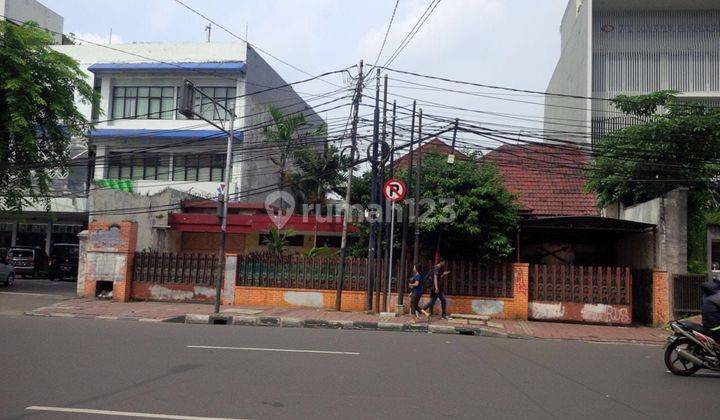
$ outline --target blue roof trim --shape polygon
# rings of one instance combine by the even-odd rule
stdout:
[[[245,72],[246,64],[242,61],[234,62],[180,62],[164,63],[152,62],[130,63],[97,63],[88,67],[88,70],[94,73],[107,72],[173,72],[196,71],[200,70],[204,71],[225,72]]]
[[[209,140],[213,139],[226,138],[227,134],[221,130],[213,129],[194,130],[190,129],[170,129],[166,130],[138,129],[105,128],[92,130],[89,136],[96,139],[101,138],[137,138],[142,137],[162,139],[186,139]],[[242,130],[235,130],[235,136],[237,140],[243,140],[244,136]]]

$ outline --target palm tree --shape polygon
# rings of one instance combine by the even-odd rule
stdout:
[[[279,187],[280,191],[284,191],[287,180],[287,170],[288,160],[291,156],[292,151],[297,149],[309,138],[324,136],[325,131],[323,126],[318,127],[315,131],[306,131],[302,129],[307,125],[304,115],[301,113],[286,115],[276,107],[269,105],[268,110],[272,119],[273,124],[264,128],[263,131],[267,139],[274,147],[277,151],[277,155],[270,158],[273,163],[279,167]],[[280,206],[285,206],[282,202]]]
[[[281,232],[275,227],[271,227],[268,238],[264,240],[263,244],[267,246],[268,252],[277,256],[284,254],[288,245],[288,239],[296,234],[293,230],[288,230]]]
[[[315,205],[314,209],[322,208],[327,202],[327,194],[343,182],[343,178],[338,149],[333,145],[325,147],[323,151],[319,153],[310,149],[303,149],[299,150],[294,153],[296,164],[300,171],[295,178],[295,182],[299,190],[303,192],[306,203]],[[314,247],[317,247],[318,225],[318,214],[314,211],[315,216],[314,239]]]

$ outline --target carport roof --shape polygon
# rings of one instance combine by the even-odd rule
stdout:
[[[626,220],[596,216],[566,216],[564,217],[550,217],[526,219],[520,221],[520,225],[521,229],[545,229],[568,230],[594,230],[624,232],[643,232],[654,228],[656,225]]]

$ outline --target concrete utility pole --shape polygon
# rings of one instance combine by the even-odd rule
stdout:
[[[402,214],[403,220],[401,246],[401,254],[400,281],[404,293],[407,276],[407,248],[408,236],[409,210],[410,206],[402,203]],[[413,106],[411,122],[410,141],[406,179],[406,185],[408,190],[412,184],[413,152],[413,146],[415,127],[415,119],[416,101],[413,101]]]
[[[227,228],[227,223],[229,196],[228,192],[232,181],[232,145],[234,137],[234,120],[236,117],[235,111],[229,109],[214,99],[195,87],[190,81],[186,80],[182,88],[178,107],[178,111],[188,119],[199,118],[220,129],[228,134],[227,141],[225,171],[223,180],[224,186],[219,197],[221,208],[220,221],[221,229],[220,233],[219,258],[218,266],[215,281],[216,292],[214,306],[214,313],[219,313],[221,297],[222,281],[225,265],[225,251]],[[224,111],[226,127],[220,125],[198,113],[194,109],[194,101],[195,93],[197,93],[213,103],[215,107],[219,107]]]
[[[387,204],[383,197],[383,192],[382,188],[385,181],[385,169],[384,158],[383,163],[379,165],[379,174],[377,183],[378,193],[378,203],[382,203],[383,212],[379,224],[378,232],[377,236],[376,259],[376,307],[379,312],[382,312],[381,303],[383,306],[388,299],[381,299],[381,293],[387,288],[383,286],[384,272],[382,269],[382,261],[384,261],[383,252],[383,232],[386,222]],[[383,78],[383,93],[382,128],[381,133],[382,139],[382,143],[386,145],[386,140],[387,134],[386,130],[387,124],[387,99],[388,77],[386,73]],[[379,153],[385,154],[384,150]]]
[[[420,227],[419,222],[420,200],[422,154],[422,119],[423,113],[422,108],[419,110],[418,123],[418,152],[416,176],[414,212],[414,224],[415,229],[413,262],[414,266],[418,264],[419,254],[419,247]]]
[[[357,129],[359,117],[358,118],[359,105],[362,97],[363,81],[363,62],[361,59],[359,66],[358,80],[353,101],[351,135],[351,144],[350,148],[351,160],[348,170],[348,177],[344,207],[343,225],[341,241],[341,258],[337,284],[336,285],[336,292],[335,309],[339,311],[341,310],[342,291],[344,280],[347,255],[347,233],[349,220],[351,217],[351,207],[350,207],[353,170],[355,163],[355,159],[359,157],[359,153],[357,149]]]
[[[393,101],[390,152],[389,179],[394,178],[394,164],[396,124],[396,101]],[[393,245],[394,223],[395,213],[391,211],[391,226],[388,237],[389,244],[387,251],[387,257],[389,268],[388,282],[391,283],[392,279],[393,257],[392,249]],[[402,314],[403,312],[403,303],[404,289],[402,288],[403,282],[402,278],[398,276],[397,287],[397,313]],[[388,298],[388,306],[387,310],[389,310],[389,295]],[[388,293],[390,293],[390,288]]]
[[[376,76],[376,85],[372,151],[371,164],[371,182],[370,205],[378,204],[378,188],[377,184],[378,168],[379,119],[380,75],[380,69],[377,67]],[[366,310],[371,311],[373,307],[373,293],[376,279],[374,267],[376,249],[377,227],[378,222],[377,217],[370,216],[370,234],[368,243],[367,276],[367,293]]]

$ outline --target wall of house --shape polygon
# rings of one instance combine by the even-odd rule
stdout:
[[[244,145],[251,147],[261,145],[265,140],[262,130],[257,127],[266,126],[271,119],[267,111],[267,105],[273,104],[286,114],[303,112],[307,123],[316,128],[324,122],[313,110],[295,91],[293,87],[286,87],[258,93],[266,89],[283,85],[287,83],[277,73],[259,54],[250,47],[247,50],[247,66],[246,83],[244,87],[246,96],[242,98],[240,104],[246,117],[242,121],[241,127],[255,127],[257,128],[244,130]],[[246,151],[241,162],[237,164],[234,173],[242,173],[240,189],[242,201],[263,201],[269,192],[276,189],[279,179],[278,168],[270,159],[270,154],[276,151],[266,148],[261,148],[254,151]],[[315,144],[318,150],[322,150],[322,144]]]
[[[592,0],[569,0],[560,28],[561,36],[561,54],[549,84],[546,91],[550,93],[559,93],[586,97],[590,96],[591,86],[591,65],[592,59],[591,18]],[[585,132],[590,133],[589,121],[591,104],[589,99],[566,98],[555,96],[546,96],[545,100],[544,123],[544,130],[549,131],[555,130],[560,131]],[[589,139],[578,139],[579,142],[589,142]],[[582,128],[586,123],[588,128]]]
[[[626,220],[655,224],[657,233],[655,246],[656,256],[656,267],[674,274],[686,273],[687,267],[687,189],[678,188],[658,198],[619,210],[619,218]]]
[[[179,211],[179,203],[183,200],[194,198],[184,192],[168,189],[156,195],[141,195],[113,189],[95,189],[90,192],[89,199],[90,222],[107,222],[132,221],[138,225],[136,251],[149,250],[156,250],[168,252],[177,252],[181,250],[181,232],[169,230],[168,221],[168,212]],[[110,214],[106,212],[119,209],[143,209],[134,214],[130,211],[124,211],[119,214]],[[156,208],[157,211],[146,210]]]

